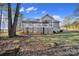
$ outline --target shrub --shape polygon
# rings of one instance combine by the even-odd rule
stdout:
[[[56,33],[56,31],[53,31],[53,33]]]
[[[60,32],[63,32],[63,30],[60,30]]]

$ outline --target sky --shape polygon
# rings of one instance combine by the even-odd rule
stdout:
[[[46,14],[48,14],[52,16],[56,19],[62,22],[64,19],[64,17],[68,16],[73,14],[73,12],[76,8],[78,5],[77,3],[23,3],[22,5],[21,3],[20,10],[19,9],[20,13],[22,13],[25,19],[30,18],[39,18],[45,15]],[[12,5],[12,8],[16,8],[16,4],[14,2]],[[6,27],[5,25],[4,27]],[[2,27],[3,27],[3,26],[2,25]]]
[[[24,15],[25,18],[38,18],[44,16],[42,15],[48,14],[56,18],[60,18],[59,19],[61,22],[63,20],[65,16],[71,15],[75,9],[78,5],[77,3],[23,3],[25,4],[21,4],[20,12]],[[15,8],[15,4],[11,5],[14,7],[12,8]]]
[[[48,14],[54,17],[55,18],[60,19],[58,20],[63,21],[64,17],[71,15],[72,15],[77,6],[79,6],[79,4],[77,3],[21,3],[20,9],[20,13],[22,13],[25,19],[26,18],[39,18],[46,14]],[[16,8],[16,4],[14,3],[12,3],[12,7],[15,9]]]

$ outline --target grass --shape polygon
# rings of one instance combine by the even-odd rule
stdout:
[[[61,32],[63,33],[54,34],[49,36],[43,35],[38,36],[37,34],[37,36],[33,36],[29,38],[27,38],[26,42],[31,43],[35,42],[33,43],[38,42],[40,41],[41,43],[42,45],[42,43],[46,45],[50,45],[52,43],[64,44],[67,45],[65,44],[70,45],[72,45],[79,44],[79,33],[77,32]]]
[[[0,37],[8,37],[8,32],[1,32],[0,35]],[[17,35],[21,35],[23,31],[19,30],[21,31],[17,31],[16,33]]]
[[[30,42],[28,43],[36,41],[40,41],[46,44],[54,42],[61,44],[78,44],[79,42],[79,32],[60,32],[62,33],[53,34],[49,36],[43,35],[37,36],[33,36],[30,38],[23,38],[25,39],[29,39],[27,40],[26,41],[26,42]],[[2,33],[0,36],[2,35],[3,36],[7,36],[7,34],[6,33]],[[21,35],[21,31],[16,33],[19,35]],[[19,38],[14,38],[15,40]],[[8,38],[3,38],[6,39]]]
[[[4,39],[8,40],[6,39],[12,39],[16,40],[20,39],[23,40],[24,38],[25,42],[29,43],[29,44],[34,42],[35,45],[37,42],[42,44],[47,45],[55,43],[62,44],[71,44],[69,45],[79,44],[79,32],[60,32],[62,33],[53,34],[49,36],[44,35],[36,36],[32,36],[28,38],[27,37],[23,38],[19,38],[13,37],[15,38],[9,38],[5,37]],[[18,35],[22,35],[20,33],[22,32],[18,32],[17,31]],[[6,34],[5,32],[4,34]]]
[[[4,33],[0,33],[0,37],[7,37],[8,35],[8,33],[6,32]]]
[[[42,36],[44,35],[38,36],[34,36],[33,38],[37,40],[39,39],[40,40],[45,43],[58,42],[56,43],[66,44],[64,43],[69,44],[78,44],[79,42],[79,33],[77,32],[64,32],[66,33],[63,32],[61,33],[55,34],[48,36]],[[30,37],[30,39],[31,39],[31,38]]]
[[[52,35],[40,35],[41,36],[37,35],[37,36],[30,36],[30,37],[14,37],[14,38],[8,38],[8,37],[4,37],[2,40],[0,40],[1,43],[0,44],[5,42],[6,44],[5,43],[6,47],[5,46],[2,46],[4,49],[6,48],[8,49],[7,47],[11,48],[10,46],[12,46],[13,47],[14,46],[14,47],[17,47],[20,46],[20,49],[21,51],[26,51],[26,50],[29,50],[29,51],[39,51],[39,50],[44,50],[45,51],[47,49],[51,48],[51,47],[54,47],[54,48],[51,49],[54,49],[54,50],[57,49],[58,52],[57,55],[60,52],[63,54],[63,52],[61,52],[62,50],[61,50],[62,49],[64,48],[66,50],[67,49],[69,50],[68,48],[64,47],[63,48],[57,48],[57,47],[59,47],[59,45],[67,45],[67,46],[73,46],[77,44],[79,45],[79,32],[61,32],[62,33],[52,34]],[[17,33],[21,35],[20,32]],[[57,43],[57,45],[55,43]],[[68,51],[67,53],[69,53]],[[57,46],[58,45],[58,46]],[[55,47],[56,47],[56,48]],[[60,51],[61,50],[61,51]],[[73,51],[74,52],[74,51]],[[66,53],[66,52],[65,53]]]
[[[56,34],[55,33],[54,38],[51,39],[55,40],[59,42],[66,43],[76,44],[74,43],[79,43],[79,33],[77,32],[65,32],[67,33],[62,33]]]

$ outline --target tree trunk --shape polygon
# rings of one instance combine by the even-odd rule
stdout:
[[[12,16],[11,9],[11,5],[12,4],[8,3],[8,36],[11,37],[13,36],[12,29]]]
[[[0,21],[0,33],[1,31],[1,26],[2,16],[3,6],[1,6],[1,10]]]
[[[20,6],[20,3],[17,3],[16,10],[14,18],[14,20],[12,28],[13,32],[13,36],[16,36],[16,30],[18,19]]]

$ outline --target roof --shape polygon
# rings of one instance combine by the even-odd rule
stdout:
[[[38,23],[38,21],[22,21],[22,23]]]
[[[60,21],[58,21],[48,14],[46,14],[39,19],[38,18],[36,19],[30,18],[22,22],[25,23],[47,23],[45,22],[41,22],[39,21],[47,16],[54,20],[55,24],[57,22],[58,23]]]
[[[54,20],[54,22],[60,22],[53,17],[48,14],[46,14],[42,17],[41,18],[41,19],[45,18],[47,16]]]
[[[53,17],[48,14],[44,14],[46,15],[42,16],[42,19],[46,17],[47,16],[51,18],[51,19],[55,19]]]

